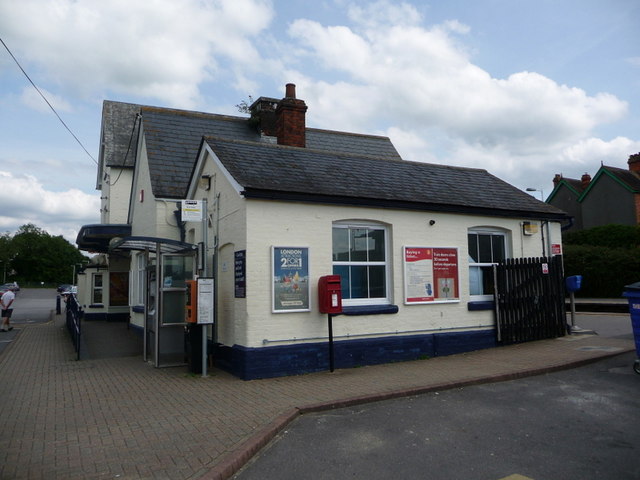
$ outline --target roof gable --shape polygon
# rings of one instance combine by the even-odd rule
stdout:
[[[584,191],[580,197],[579,201],[582,202],[584,198],[585,198],[598,182],[603,175],[605,175],[611,178],[625,189],[631,193],[640,193],[640,178],[635,173],[625,169],[615,167],[611,167],[602,165],[587,188]]]
[[[153,190],[156,197],[173,198],[186,198],[190,180],[194,170],[201,141],[204,136],[213,136],[232,140],[254,142],[258,144],[273,144],[276,138],[261,136],[257,129],[246,118],[152,107],[142,107],[143,129]],[[317,129],[307,129],[307,148],[321,151],[330,151],[348,153],[369,153],[383,158],[400,159],[398,152],[387,137],[354,134]]]

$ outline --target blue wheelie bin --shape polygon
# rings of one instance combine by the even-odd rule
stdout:
[[[640,374],[640,281],[626,286],[623,294],[628,300],[630,314],[636,349],[636,359],[633,367],[636,373]]]

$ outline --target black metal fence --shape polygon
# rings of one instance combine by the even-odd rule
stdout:
[[[496,287],[495,302],[497,325],[497,341],[501,344],[510,344],[558,337],[566,334],[566,316],[562,261],[562,256],[551,257],[508,259],[494,266],[494,278]]]
[[[81,323],[83,312],[77,301],[75,294],[70,294],[66,296],[66,325],[72,340],[76,354],[76,359],[79,360],[80,358],[81,336],[82,332]]]

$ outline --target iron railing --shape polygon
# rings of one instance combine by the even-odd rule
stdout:
[[[81,321],[83,316],[83,312],[77,301],[76,295],[71,293],[66,296],[66,324],[72,340],[76,354],[76,359],[80,360],[81,337],[82,335]]]

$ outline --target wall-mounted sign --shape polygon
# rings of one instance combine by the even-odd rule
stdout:
[[[276,313],[310,311],[310,306],[309,300],[310,296],[308,247],[272,247],[272,311]]]
[[[554,255],[562,255],[562,244],[552,244],[551,247],[551,254]]]
[[[444,302],[455,302],[459,301],[458,248],[411,247],[407,246],[404,249],[404,272],[405,304],[439,303]]]
[[[243,250],[234,252],[234,267],[235,289],[235,298],[246,298],[246,250]]]
[[[198,200],[181,200],[181,217],[182,221],[186,222],[191,221],[202,221],[203,217],[202,210],[202,201]]]

